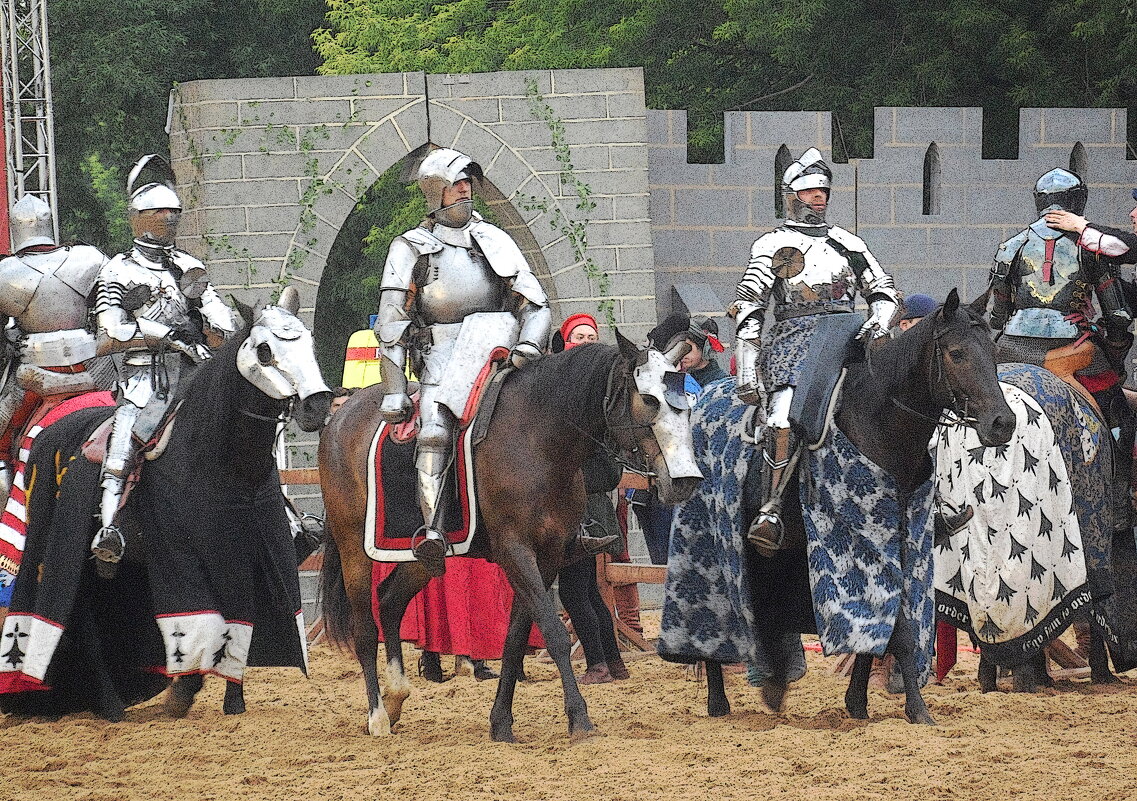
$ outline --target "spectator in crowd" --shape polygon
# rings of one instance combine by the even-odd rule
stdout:
[[[558,589],[561,602],[569,616],[585,654],[586,670],[578,679],[581,684],[605,683],[630,677],[621,656],[612,619],[598,589],[595,554],[585,553],[572,554],[558,575]],[[587,535],[596,541],[616,535],[607,547],[614,556],[625,551],[609,494],[619,483],[621,471],[609,454],[598,450],[585,464],[582,470],[587,494],[587,507],[582,525]],[[592,315],[576,314],[566,319],[559,332],[560,340],[554,340],[554,349],[561,341],[565,350],[599,341],[598,327]]]

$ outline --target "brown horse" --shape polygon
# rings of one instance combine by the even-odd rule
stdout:
[[[636,457],[653,470],[661,498],[670,503],[687,498],[700,480],[691,448],[688,410],[675,366],[689,345],[681,344],[666,355],[654,350],[641,350],[617,333],[618,348],[600,344],[583,346],[543,358],[515,372],[505,381],[485,439],[474,451],[478,503],[486,542],[476,542],[470,556],[484,556],[502,566],[515,592],[498,690],[490,717],[492,739],[514,742],[512,701],[531,624],[536,623],[559,670],[563,686],[570,737],[583,736],[594,729],[571,668],[568,634],[556,611],[549,590],[559,570],[569,541],[578,529],[586,503],[581,465],[607,439],[624,455]],[[329,534],[321,579],[323,611],[330,640],[352,645],[363,670],[369,706],[368,730],[371,735],[388,734],[411,690],[403,664],[399,625],[409,602],[430,579],[417,562],[402,562],[378,587],[380,618],[387,655],[387,686],[380,706],[377,670],[378,632],[372,613],[372,563],[363,550],[367,451],[380,423],[379,406],[385,388],[381,385],[354,394],[324,430],[319,449],[320,474]]]

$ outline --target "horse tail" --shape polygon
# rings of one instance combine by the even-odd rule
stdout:
[[[318,600],[322,613],[326,634],[329,642],[341,648],[352,648],[354,640],[351,634],[351,610],[345,586],[340,552],[334,537],[328,536],[325,541],[324,554],[319,583]]]

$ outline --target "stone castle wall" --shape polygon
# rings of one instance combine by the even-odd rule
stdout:
[[[830,220],[859,234],[906,293],[921,292],[942,298],[955,286],[969,299],[983,292],[996,246],[1036,218],[1031,192],[1036,179],[1050,168],[1075,166],[1091,186],[1087,217],[1128,230],[1132,188],[1137,185],[1137,161],[1126,160],[1126,109],[1022,109],[1017,160],[982,159],[981,108],[877,108],[873,157],[835,165]],[[774,167],[783,146],[795,157],[812,145],[831,157],[831,115],[826,112],[734,112],[725,114],[725,158],[722,164],[687,164],[685,111],[649,111],[647,116],[652,228],[655,256],[657,308],[661,314],[671,309],[678,295],[691,310],[709,313],[728,304],[745,266],[753,239],[776,225],[775,196],[781,170]]]

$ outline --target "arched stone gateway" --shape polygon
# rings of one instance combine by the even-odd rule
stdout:
[[[454,76],[417,73],[205,81],[184,84],[175,89],[171,115],[171,154],[186,208],[179,245],[207,260],[215,283],[246,298],[267,295],[285,280],[301,288],[302,312],[310,322],[321,274],[340,226],[368,189],[389,167],[429,144],[457,148],[483,164],[490,183],[482,192],[522,247],[550,294],[557,319],[578,311],[595,312],[601,290],[595,272],[608,273],[616,323],[629,335],[639,340],[654,323],[656,311],[648,193],[645,109],[640,69],[495,73]],[[575,182],[561,179],[567,163],[574,178],[590,187],[594,208],[581,212]],[[573,226],[587,217],[587,251],[573,245]],[[554,128],[561,132],[567,149],[554,145]],[[583,260],[588,257],[597,268],[590,277]]]

